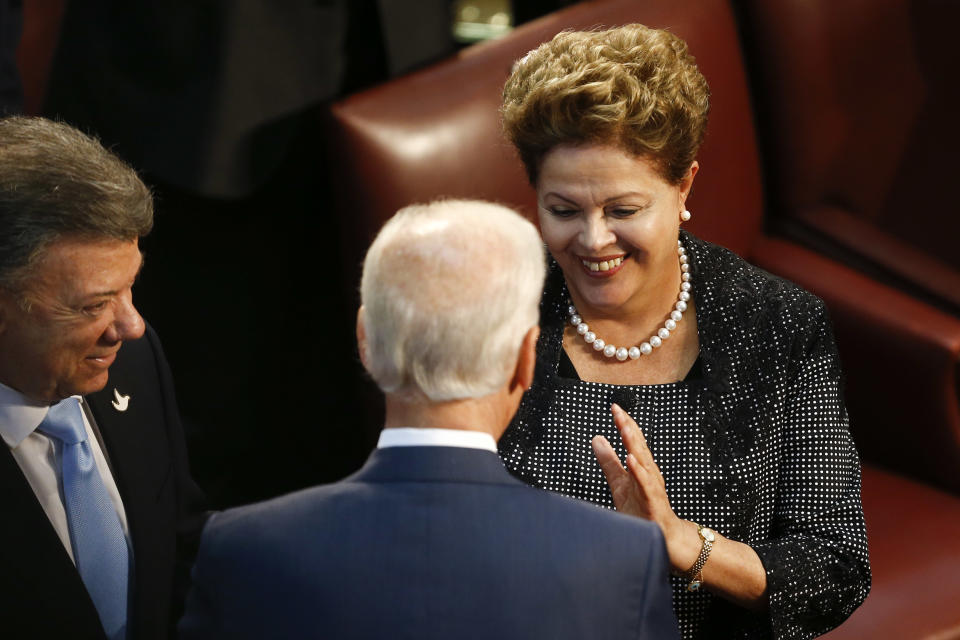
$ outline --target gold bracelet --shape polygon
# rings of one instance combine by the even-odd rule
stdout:
[[[695,523],[698,528],[698,533],[702,542],[701,550],[695,562],[691,568],[681,576],[690,581],[687,586],[687,591],[691,592],[695,592],[699,590],[703,584],[702,573],[702,569],[706,562],[712,549],[713,543],[716,538],[715,532],[708,528]]]

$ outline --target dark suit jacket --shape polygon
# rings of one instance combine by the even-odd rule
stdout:
[[[526,486],[509,475],[494,452],[450,447],[399,447],[376,450],[362,470],[343,481],[226,512],[212,518],[204,531],[184,619],[180,623],[181,638],[509,639],[672,638],[679,636],[671,605],[664,540],[656,525]]]
[[[134,553],[128,629],[130,640],[169,637],[172,618],[179,614],[193,552],[203,521],[200,492],[190,478],[180,422],[169,369],[155,333],[149,326],[144,338],[123,344],[111,369],[107,388],[84,399],[95,419],[99,434],[125,507]],[[0,515],[0,636],[14,638],[104,638],[97,613],[76,570],[25,477],[6,447],[0,453]],[[130,398],[127,411],[121,413],[112,406],[114,388]]]

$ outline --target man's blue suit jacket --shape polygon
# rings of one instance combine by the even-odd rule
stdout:
[[[678,634],[668,582],[668,561],[661,532],[654,524],[530,487],[510,476],[497,455],[489,451],[449,447],[394,447],[376,450],[361,471],[340,482],[303,491],[215,516],[204,531],[185,615],[180,624],[181,638],[509,639],[676,638]]]

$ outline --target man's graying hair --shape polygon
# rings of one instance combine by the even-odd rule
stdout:
[[[366,360],[368,371],[384,392],[402,395],[410,399],[434,402],[483,397],[500,389],[508,380],[526,332],[537,324],[540,298],[546,271],[543,245],[534,226],[511,209],[484,201],[447,200],[405,207],[386,223],[367,253],[363,269],[361,289],[367,339]]]
[[[133,169],[91,137],[65,124],[41,118],[14,116],[0,119],[0,287],[20,294],[33,268],[50,244],[62,238],[133,240],[148,233],[153,223],[153,196]]]

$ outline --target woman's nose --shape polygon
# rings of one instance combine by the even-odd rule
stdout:
[[[584,226],[581,233],[581,243],[584,247],[593,251],[598,251],[603,248],[615,243],[616,239],[608,224],[606,217],[602,213],[598,215],[587,215],[584,219]]]

